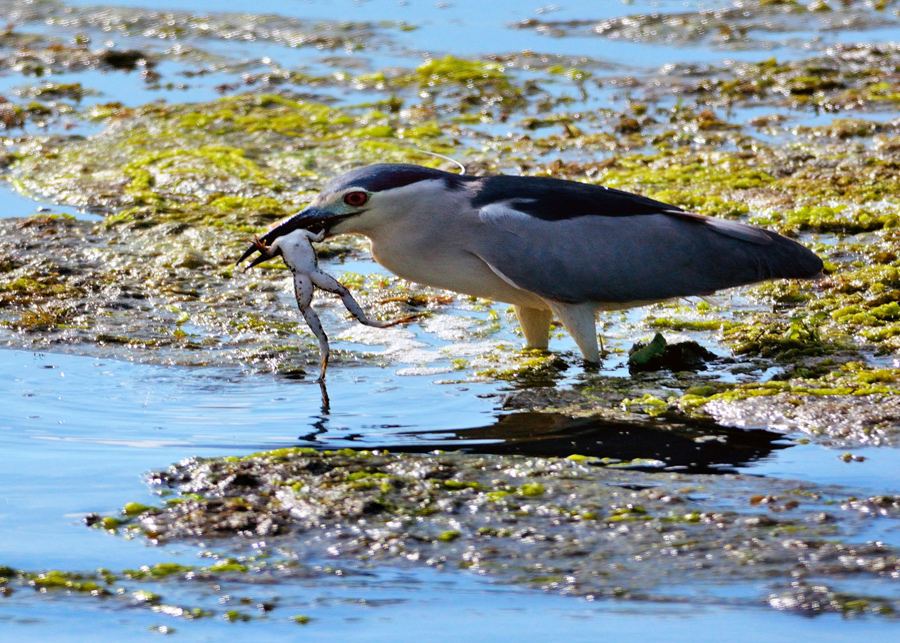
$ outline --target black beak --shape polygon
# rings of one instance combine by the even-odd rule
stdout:
[[[313,207],[307,207],[295,215],[285,220],[267,232],[260,240],[264,245],[269,246],[279,237],[298,229],[327,228],[328,224],[344,217],[328,211]],[[240,264],[260,248],[252,244],[235,263]],[[267,256],[260,254],[247,268],[254,266],[276,255]]]
[[[246,266],[245,270],[246,270],[266,261],[282,254],[279,248],[273,253],[269,254],[265,254],[262,252],[248,265]],[[250,253],[249,250],[237,263],[239,263],[245,259]],[[251,250],[258,250],[255,246]]]

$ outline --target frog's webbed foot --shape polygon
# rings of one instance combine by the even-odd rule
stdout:
[[[246,266],[244,270],[248,269],[276,256],[276,255],[281,253],[273,246],[268,245],[256,235],[255,235],[251,243],[252,243],[251,250],[255,250],[259,252],[259,254],[251,263]]]
[[[271,255],[271,246],[267,245],[266,243],[259,239],[258,235],[254,235],[252,242],[253,247],[260,252],[267,255]]]
[[[316,381],[320,383],[324,383],[325,379],[326,371],[328,363],[328,356],[327,354],[322,357],[320,374]]]
[[[418,313],[410,315],[391,321],[381,321],[370,319],[364,312],[357,302],[348,294],[341,298],[345,306],[352,315],[361,323],[368,326],[376,328],[388,328],[396,325],[413,321],[421,317],[423,313]]]
[[[381,328],[386,328],[410,322],[415,321],[422,317],[425,313],[415,313],[387,322],[373,321],[369,320],[365,321],[360,320],[362,323]]]

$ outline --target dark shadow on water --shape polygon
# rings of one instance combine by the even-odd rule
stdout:
[[[784,434],[761,429],[745,429],[722,426],[712,421],[672,416],[663,416],[647,422],[610,421],[593,418],[572,418],[561,414],[526,412],[501,415],[493,425],[448,431],[410,431],[399,433],[397,443],[379,445],[389,451],[415,453],[444,450],[483,454],[565,457],[575,454],[630,462],[637,459],[662,461],[665,467],[637,465],[633,468],[677,470],[695,473],[725,473],[770,455],[773,451],[793,446],[784,442]],[[380,448],[367,443],[365,448]]]
[[[401,453],[425,453],[437,450],[458,451],[475,454],[515,455],[543,457],[566,457],[573,455],[601,458],[611,463],[636,469],[681,471],[693,473],[729,473],[792,445],[784,440],[784,434],[757,428],[737,428],[720,425],[709,419],[692,418],[676,413],[667,413],[645,421],[630,421],[596,418],[573,418],[562,414],[535,412],[516,412],[499,415],[494,423],[480,427],[439,430],[399,430],[400,426],[379,426],[380,430],[391,429],[377,437],[360,433],[336,435],[330,424],[330,400],[324,382],[319,382],[321,390],[321,413],[308,432],[297,438],[307,446],[321,449],[350,448],[371,450],[380,449]]]

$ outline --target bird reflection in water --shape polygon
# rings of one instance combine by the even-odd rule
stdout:
[[[438,449],[463,451],[468,453],[552,457],[565,457],[575,454],[624,462],[635,462],[634,468],[677,470],[696,473],[725,473],[768,456],[777,450],[791,446],[780,433],[758,428],[734,428],[720,425],[711,420],[701,420],[679,416],[662,416],[646,422],[617,421],[592,418],[572,418],[561,414],[532,412],[522,412],[501,415],[493,425],[448,431],[410,431],[397,434],[398,442],[381,446],[392,452],[424,452]],[[380,448],[367,443],[366,448]]]

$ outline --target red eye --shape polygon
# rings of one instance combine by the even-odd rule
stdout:
[[[368,194],[360,191],[354,191],[346,194],[343,198],[344,203],[353,207],[359,207],[365,204],[368,200]]]

